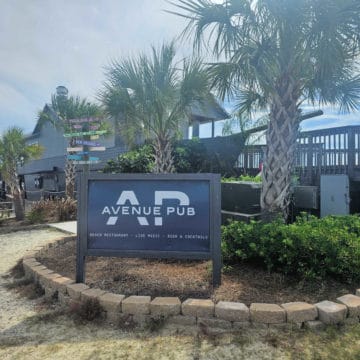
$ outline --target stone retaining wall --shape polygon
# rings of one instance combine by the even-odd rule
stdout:
[[[215,304],[212,300],[194,299],[188,299],[181,303],[180,299],[176,297],[157,297],[153,299],[149,296],[128,296],[110,293],[97,288],[90,288],[82,283],[76,283],[72,280],[50,270],[37,261],[35,257],[36,253],[44,248],[53,246],[53,242],[46,246],[36,248],[34,252],[27,254],[23,259],[25,276],[40,284],[44,288],[46,297],[57,296],[61,304],[65,306],[76,306],[90,299],[98,300],[104,312],[106,320],[110,323],[115,324],[122,322],[129,322],[143,326],[149,321],[159,319],[165,319],[170,323],[182,325],[196,325],[221,329],[232,329],[237,330],[252,327],[263,328],[298,328],[305,327],[315,330],[319,330],[330,324],[354,324],[359,323],[360,311],[360,289],[356,290],[356,295],[348,294],[337,298],[335,302],[326,300],[315,304],[310,304],[303,302],[295,302],[280,304],[252,303],[249,307],[242,303],[221,301]],[[64,242],[68,240],[63,238],[54,242]]]

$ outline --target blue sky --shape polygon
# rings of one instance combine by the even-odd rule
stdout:
[[[321,109],[324,113],[324,115],[309,119],[302,122],[300,127],[302,131],[316,130],[316,129],[337,127],[341,126],[354,125],[360,125],[360,112],[354,112],[345,114],[339,112],[339,109],[328,106],[318,107],[314,107],[309,105],[303,107],[303,112],[305,113]],[[200,137],[207,137],[211,136],[211,123],[205,124],[200,126]],[[222,136],[223,121],[218,121],[215,126],[215,136]],[[225,108],[230,112],[231,108],[230,104],[225,104]],[[255,121],[257,117],[255,113],[254,119]]]
[[[163,0],[100,0],[1,0],[0,24],[0,133],[10,125],[19,125],[28,132],[33,130],[38,112],[51,97],[58,85],[65,85],[72,94],[93,99],[104,81],[103,68],[113,59],[148,50],[151,44],[159,45],[165,40],[170,40],[178,35],[184,25],[183,20],[162,11],[170,6]],[[187,52],[180,49],[180,55]]]
[[[179,35],[185,24],[183,19],[167,14],[163,10],[170,7],[165,0],[52,0],[2,0],[1,4],[0,23],[0,134],[8,127],[14,125],[22,127],[27,133],[32,131],[35,125],[37,114],[50,99],[57,85],[65,85],[72,94],[94,99],[104,80],[103,70],[110,60],[148,50],[151,44],[158,45]],[[355,122],[360,123],[360,115],[339,116],[336,109],[324,109],[327,115],[310,121],[304,122],[304,126],[320,127],[341,125]],[[189,45],[183,44],[179,50],[179,56],[187,56],[190,52]],[[205,126],[201,128],[200,136],[208,136],[210,129]],[[216,128],[216,135],[221,135],[221,123]]]

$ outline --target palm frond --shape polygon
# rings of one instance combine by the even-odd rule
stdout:
[[[224,62],[222,63],[213,63],[208,65],[208,70],[209,76],[211,80],[211,88],[215,89],[220,99],[224,100],[227,95],[231,99],[237,91],[237,80],[240,76],[239,74],[241,69],[238,63],[228,62]]]
[[[240,114],[251,114],[255,111],[259,110],[261,111],[268,110],[267,108],[269,100],[267,96],[259,92],[254,91],[252,90],[242,89],[237,92],[235,99],[235,110]]]
[[[142,132],[148,140],[155,137],[162,138],[170,138],[178,131],[180,124],[186,117],[186,111],[191,102],[203,98],[209,94],[208,76],[203,67],[201,60],[197,59],[183,61],[182,66],[175,65],[175,44],[171,42],[159,48],[152,47],[152,52],[150,56],[142,54],[135,57],[111,62],[106,71],[107,82],[99,96],[108,114],[118,119],[120,128],[127,128],[123,133],[128,140],[136,134]]]
[[[338,80],[328,84],[326,91],[324,90],[318,94],[319,102],[324,104],[329,103],[334,105],[337,104],[339,105],[342,112],[346,112],[355,111],[360,109],[360,75],[351,78],[343,79]]]
[[[213,44],[214,54],[219,55],[223,52],[229,52],[237,43],[239,39],[238,32],[240,30],[244,32],[247,31],[247,24],[253,16],[251,6],[251,1],[245,0],[232,0],[224,1],[222,4],[214,3],[208,0],[179,0],[177,1],[168,1],[168,3],[176,7],[180,11],[166,11],[175,15],[183,17],[189,20],[182,34],[182,38],[193,39],[194,50],[199,51],[201,47],[207,48],[209,43]],[[210,42],[205,41],[205,33],[209,34]]]

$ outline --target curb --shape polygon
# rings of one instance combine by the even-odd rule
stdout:
[[[360,311],[360,289],[356,290],[356,295],[348,294],[337,298],[335,302],[326,300],[315,304],[311,304],[303,302],[294,302],[281,304],[253,303],[249,307],[242,303],[222,301],[215,303],[209,299],[187,299],[181,303],[180,299],[176,297],[157,297],[153,299],[149,296],[127,296],[108,292],[95,288],[89,288],[86,284],[76,283],[71,279],[56,273],[42,265],[35,257],[38,252],[58,244],[64,244],[72,237],[62,237],[42,247],[38,247],[23,258],[23,264],[26,277],[31,279],[44,288],[46,297],[57,297],[62,306],[69,307],[79,306],[89,300],[98,300],[107,322],[116,325],[129,323],[144,327],[152,321],[166,320],[166,322],[178,325],[197,325],[202,327],[236,331],[242,329],[254,328],[263,329],[296,329],[305,328],[316,331],[324,328],[328,325],[345,324],[353,325],[359,323]]]

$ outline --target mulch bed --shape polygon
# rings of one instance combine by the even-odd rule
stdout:
[[[324,300],[333,300],[342,295],[349,293],[354,293],[355,288],[360,288],[359,284],[346,284],[330,279],[323,281],[300,281],[295,278],[276,273],[270,273],[254,265],[242,263],[230,268],[225,267],[222,277],[222,285],[215,290],[210,284],[211,274],[211,262],[207,261],[153,260],[141,259],[112,258],[90,257],[86,259],[86,284],[91,287],[95,287],[111,292],[127,295],[178,296],[182,301],[188,298],[210,298],[216,301],[235,301],[242,302],[248,305],[253,302],[272,303],[283,303],[295,301],[302,301],[314,303]],[[64,244],[59,244],[40,253],[37,257],[39,261],[52,270],[70,278],[75,279],[76,252],[75,239],[71,238]]]

